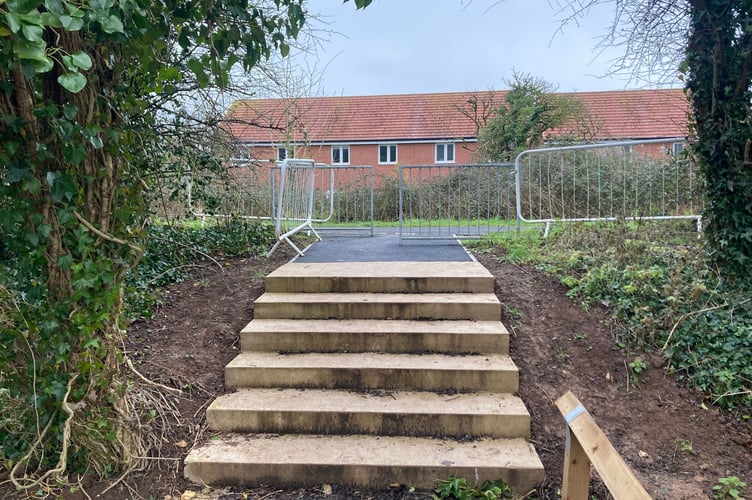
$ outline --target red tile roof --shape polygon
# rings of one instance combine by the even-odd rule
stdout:
[[[228,128],[236,141],[259,143],[280,143],[285,141],[285,115],[298,118],[292,122],[290,138],[295,142],[330,143],[372,142],[406,140],[468,139],[476,137],[476,129],[473,121],[459,111],[472,95],[481,96],[488,92],[463,92],[459,93],[446,93],[283,99],[254,99],[235,101],[227,112]],[[683,137],[687,135],[688,104],[682,89],[665,89],[661,90],[582,92],[564,94],[581,100],[591,116],[597,130],[595,140]],[[505,92],[499,91],[491,94],[497,107],[503,100]]]

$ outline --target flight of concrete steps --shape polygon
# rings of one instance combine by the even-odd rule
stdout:
[[[529,440],[530,416],[518,396],[518,370],[508,355],[509,335],[500,320],[501,305],[493,293],[494,277],[478,262],[414,262],[302,263],[292,262],[271,273],[265,280],[266,291],[254,304],[254,319],[241,331],[241,353],[225,367],[226,387],[237,390],[216,399],[207,410],[207,424],[215,439],[193,450],[185,460],[185,478],[202,485],[265,485],[299,487],[331,483],[361,488],[386,489],[394,482],[426,490],[453,474],[473,482],[503,479],[519,493],[527,493],[544,479],[543,467]]]

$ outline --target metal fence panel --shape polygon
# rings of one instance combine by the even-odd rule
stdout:
[[[279,180],[276,193],[276,200],[274,218],[277,241],[267,255],[271,255],[283,241],[295,250],[301,257],[304,253],[289,239],[294,235],[304,230],[311,231],[316,237],[321,239],[312,226],[315,185],[315,165],[313,160],[297,159],[286,159],[281,164],[279,171]]]
[[[516,227],[514,175],[514,164],[498,164],[434,165],[401,166],[399,170],[399,228],[400,240],[478,238],[489,233],[503,231]]]
[[[702,185],[696,166],[688,156],[673,154],[672,145],[684,140],[680,139],[630,141],[527,150],[519,154],[515,162],[516,215],[522,222],[543,223],[581,221],[636,220],[695,219],[700,228],[702,208]]]

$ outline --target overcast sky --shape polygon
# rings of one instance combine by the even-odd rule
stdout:
[[[375,0],[367,9],[356,11],[353,1],[343,4],[342,0],[308,0],[309,12],[321,14],[333,32],[318,50],[318,69],[324,68],[321,94],[326,95],[367,95],[504,89],[514,70],[543,78],[557,86],[559,91],[592,91],[651,87],[644,82],[630,82],[626,76],[606,77],[612,59],[620,54],[614,49],[599,54],[595,47],[613,15],[613,6],[606,5],[592,11],[579,26],[572,24],[560,32],[562,14],[554,6],[563,0],[404,0]],[[314,56],[307,56],[306,64],[314,63]]]

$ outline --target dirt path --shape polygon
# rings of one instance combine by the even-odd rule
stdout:
[[[541,498],[556,498],[560,486],[565,433],[562,418],[552,401],[570,389],[578,396],[654,498],[708,498],[718,477],[737,476],[752,485],[752,454],[749,422],[735,423],[701,407],[702,394],[678,387],[662,368],[661,357],[652,357],[637,389],[630,387],[626,363],[634,358],[615,346],[604,316],[598,312],[585,313],[567,297],[562,285],[532,269],[501,263],[495,256],[486,254],[478,258],[496,277],[496,291],[504,307],[504,322],[512,334],[512,356],[520,369],[521,395],[532,415],[532,439],[546,467],[548,480],[539,493]],[[162,305],[151,320],[138,321],[129,327],[128,346],[144,374],[159,382],[185,390],[184,395],[176,400],[178,411],[167,434],[162,457],[147,474],[133,477],[99,498],[179,498],[185,490],[201,491],[199,486],[187,484],[182,478],[182,460],[195,443],[208,438],[204,425],[205,407],[218,395],[224,392],[223,368],[238,352],[238,332],[253,317],[253,302],[263,291],[263,276],[288,259],[290,254],[277,253],[274,260],[244,259],[225,261],[221,271],[214,266],[171,288]],[[214,498],[232,499],[251,498],[428,498],[427,492],[408,493],[402,488],[379,492],[354,492],[334,486],[333,494],[326,496],[321,489],[286,491],[263,489],[213,492]],[[595,478],[592,491],[600,498],[605,498],[602,484]],[[93,496],[106,485],[92,485],[88,492]]]

